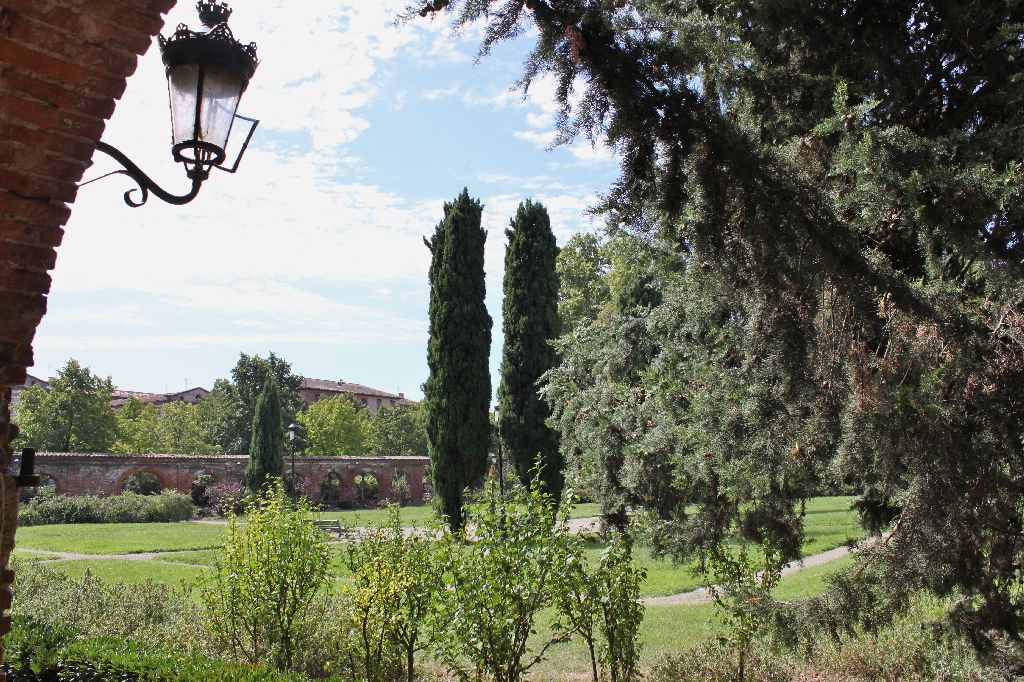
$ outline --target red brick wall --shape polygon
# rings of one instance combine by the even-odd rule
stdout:
[[[36,471],[53,479],[59,492],[72,495],[87,494],[106,496],[121,493],[124,478],[142,470],[156,475],[164,487],[188,493],[196,476],[201,473],[212,475],[218,484],[223,482],[240,486],[247,458],[243,456],[153,455],[133,455],[70,453],[36,453]],[[310,481],[317,488],[330,473],[336,473],[342,480],[342,500],[355,502],[354,480],[357,474],[371,473],[379,480],[381,499],[390,497],[392,476],[397,473],[405,474],[410,485],[412,504],[422,503],[423,490],[422,481],[430,460],[424,457],[304,457],[296,457],[296,477]],[[291,461],[285,460],[285,474],[290,472]]]
[[[12,457],[10,442],[16,434],[10,423],[10,387],[24,381],[27,367],[32,364],[32,339],[45,310],[56,253],[82,174],[89,164],[94,146],[136,66],[138,56],[148,49],[165,22],[162,15],[175,4],[174,0],[0,0],[0,470],[5,470]],[[0,635],[9,631],[10,584],[14,576],[6,569],[14,545],[17,516],[17,494],[11,475],[0,478]]]

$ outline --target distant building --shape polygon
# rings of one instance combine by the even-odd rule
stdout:
[[[114,390],[111,395],[110,405],[116,409],[121,409],[128,400],[133,397],[146,404],[152,404],[158,407],[171,402],[197,403],[210,393],[207,389],[200,387],[194,387],[182,391],[170,393],[150,393],[121,390]]]
[[[321,399],[343,394],[349,394],[373,414],[383,407],[393,407],[399,405],[412,405],[416,403],[404,397],[404,393],[392,393],[358,384],[350,383],[340,380],[327,380],[304,378],[298,391],[300,396],[307,404],[311,404]]]
[[[45,389],[49,389],[49,382],[38,378],[28,374],[25,383],[12,387],[12,393],[11,404],[16,404],[19,400],[20,392],[25,388],[35,385],[40,385]]]

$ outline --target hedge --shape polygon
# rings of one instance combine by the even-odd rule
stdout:
[[[53,493],[39,494],[21,508],[19,514],[19,526],[55,524],[94,523],[137,523],[183,521],[192,519],[195,511],[190,496],[174,491],[165,491],[155,495],[141,495],[129,493],[108,497],[62,495]]]

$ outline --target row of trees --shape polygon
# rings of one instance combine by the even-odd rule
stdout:
[[[612,145],[621,155],[621,176],[597,208],[608,218],[610,244],[580,241],[564,265],[564,314],[575,322],[559,342],[559,360],[545,386],[571,471],[597,487],[609,517],[625,525],[627,505],[646,510],[660,549],[681,559],[708,558],[737,542],[760,545],[783,563],[799,555],[803,499],[825,484],[855,488],[865,529],[891,534],[857,561],[829,594],[810,603],[775,604],[784,635],[814,629],[838,633],[862,623],[879,625],[906,608],[920,589],[953,599],[949,624],[984,649],[1024,636],[1024,603],[1017,588],[1024,553],[1024,196],[1024,172],[1018,153],[1024,125],[1020,5],[997,0],[957,3],[845,1],[792,4],[783,12],[772,2],[506,2],[498,12],[488,0],[416,3],[409,16],[450,12],[455,28],[472,26],[483,36],[482,55],[507,38],[533,34],[538,40],[525,65],[524,89],[540,76],[555,78],[562,142],[581,132]]]
[[[424,386],[426,421],[434,489],[450,527],[458,531],[463,521],[463,491],[478,484],[485,474],[493,435],[490,415],[491,380],[488,367],[492,320],[485,307],[484,245],[487,233],[481,227],[483,206],[464,190],[453,202],[444,204],[444,216],[427,245],[433,255],[429,275],[431,285],[428,354],[429,378]],[[506,233],[509,241],[505,257],[503,318],[504,344],[499,395],[498,439],[523,480],[529,480],[528,472],[538,465],[545,492],[558,501],[564,481],[557,434],[545,424],[551,412],[540,397],[538,381],[556,362],[551,342],[558,334],[558,281],[554,266],[558,251],[545,207],[528,200],[521,204]]]
[[[267,358],[242,353],[232,373],[232,380],[218,379],[212,391],[198,403],[172,402],[159,407],[130,396],[119,411],[111,407],[112,381],[96,375],[72,358],[50,381],[49,389],[36,385],[23,389],[13,417],[21,432],[16,447],[31,446],[41,450],[80,452],[215,454],[221,453],[248,454],[251,447],[258,395],[269,378],[277,388],[282,440],[286,426],[295,420],[304,427],[295,446],[302,453],[314,455],[423,455],[426,450],[426,432],[418,405],[383,408],[373,415],[362,405],[345,395],[322,400],[304,409],[297,391],[302,379],[292,373],[288,363],[271,352]]]

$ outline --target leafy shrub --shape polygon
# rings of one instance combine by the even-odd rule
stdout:
[[[540,612],[557,604],[565,587],[564,570],[572,555],[572,546],[579,541],[569,533],[569,504],[564,504],[556,510],[550,497],[543,492],[536,475],[528,490],[516,490],[504,500],[499,499],[497,487],[490,480],[486,485],[482,499],[469,507],[468,524],[473,530],[471,542],[463,530],[459,536],[446,535],[443,545],[446,577],[450,582],[440,592],[433,625],[432,639],[438,645],[440,659],[462,679],[484,678],[500,682],[515,682],[542,659],[550,646],[568,639],[571,632],[558,612],[549,627],[550,634],[537,639],[535,623]]]
[[[205,492],[208,499],[210,512],[218,515],[225,516],[231,513],[240,514],[244,512],[244,499],[240,486],[236,484],[222,483],[207,485]]]
[[[326,582],[329,556],[326,535],[314,527],[312,511],[303,501],[293,504],[286,494],[281,483],[277,481],[265,491],[249,498],[246,503],[247,514],[244,524],[234,513],[229,513],[227,535],[222,555],[216,564],[213,585],[202,592],[211,634],[216,644],[236,658],[253,663],[271,661],[280,670],[292,669],[296,654],[305,646],[304,637],[311,602]]]
[[[219,682],[223,680],[238,682],[301,682],[299,677],[277,673],[260,666],[243,666],[154,647],[150,644],[129,642],[112,638],[87,638],[70,628],[48,625],[32,619],[15,616],[11,634],[6,637],[4,671],[9,679],[27,682],[49,682],[53,680],[75,680],[85,682],[106,682],[112,680],[141,680],[165,682]]]
[[[402,473],[396,473],[393,477],[391,487],[391,499],[400,506],[406,506],[411,501],[411,488],[406,475]]]
[[[16,585],[17,597],[14,601],[13,612],[54,627],[71,629],[86,635],[133,639],[153,644],[181,647],[183,643],[199,645],[204,639],[196,622],[195,611],[187,586],[176,588],[151,581],[135,584],[126,584],[104,581],[88,572],[80,578],[72,578],[57,570],[33,561],[15,560],[11,564],[17,575]]]
[[[392,506],[385,523],[358,540],[345,543],[344,558],[353,576],[353,585],[345,590],[343,611],[346,631],[348,674],[353,678],[375,682],[395,679],[404,671],[409,682],[414,679],[414,660],[416,652],[426,648],[427,643],[422,635],[442,584],[442,567],[435,542],[416,534],[406,534],[401,527],[398,509]]]
[[[640,587],[647,574],[644,570],[636,567],[632,560],[632,544],[628,538],[617,536],[603,553],[599,564],[594,571],[588,570],[581,543],[574,543],[571,558],[566,567],[565,577],[568,587],[559,594],[559,607],[569,620],[574,634],[579,635],[587,646],[593,681],[627,682],[640,678],[639,659],[641,647],[638,636],[644,615],[644,607],[640,600]]]
[[[825,632],[803,652],[773,651],[765,641],[752,643],[744,662],[746,679],[769,682],[875,682],[882,679],[903,682],[994,682],[1018,678],[1020,661],[1005,650],[1006,659],[988,667],[979,662],[967,640],[936,629],[933,619],[947,608],[930,598],[915,603],[908,612],[889,626],[883,626],[875,633],[861,632],[836,639]],[[647,677],[648,682],[735,682],[738,678],[739,659],[735,654],[735,643],[725,639],[711,641],[679,655],[666,657],[656,663]]]
[[[164,491],[157,495],[141,495],[130,493],[108,497],[61,495],[47,490],[42,492],[19,510],[19,524],[23,526],[54,524],[99,523],[131,523],[189,521],[195,513],[190,497],[175,491]]]

